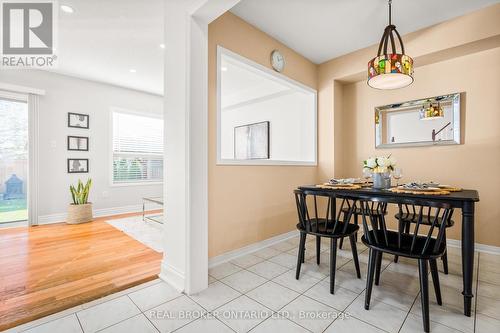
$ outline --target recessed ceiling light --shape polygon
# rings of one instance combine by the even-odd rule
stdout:
[[[163,44],[161,44],[158,46],[162,49],[165,49],[165,44],[161,43]]]
[[[221,67],[221,71],[225,72],[229,69],[227,67]]]
[[[61,5],[60,7],[63,12],[70,13],[74,13],[74,9],[71,7],[67,5]]]
[[[129,72],[132,73],[136,73],[137,72],[136,69],[129,69]]]

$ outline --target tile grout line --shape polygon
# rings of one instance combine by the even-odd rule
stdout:
[[[398,331],[398,333],[401,332],[401,331],[411,312],[411,310],[416,302],[420,293],[421,292],[418,292],[414,299],[412,304],[408,310],[407,314],[406,314],[405,318]],[[430,318],[430,315],[429,316]]]
[[[121,323],[134,317],[142,313],[141,309],[132,301],[130,297],[128,297],[128,294],[126,294],[119,297],[121,297],[126,296],[133,304],[139,311],[139,313],[123,319],[117,322],[99,329],[95,332],[97,333],[102,331],[103,330],[111,327]],[[110,300],[111,301],[116,299],[117,298]],[[88,309],[95,307],[93,306]],[[84,333],[86,333],[85,330]],[[105,303],[100,303],[103,304]],[[100,305],[99,303],[98,305]]]
[[[479,270],[481,257],[481,253],[478,253],[477,265],[476,282],[475,298],[474,303],[475,303],[474,314],[474,321],[473,332],[476,332],[477,320],[477,316],[478,308],[477,310],[478,302],[478,297],[479,281]]]
[[[303,296],[326,306],[338,311],[338,310],[320,301],[314,299],[304,294],[318,284],[327,279],[329,275],[322,278],[316,283],[307,289],[282,307],[277,311],[281,310],[301,296]],[[275,278],[288,272],[294,270],[294,268],[290,268],[283,266],[278,263],[274,263],[280,266],[284,267],[289,270],[272,278],[268,279],[262,276],[257,273],[250,271],[249,272],[253,273],[268,280],[266,283],[271,281],[271,282],[275,283],[296,293],[298,293],[297,291],[282,285],[271,280],[275,279]],[[353,258],[341,256],[343,258],[349,259],[348,261],[342,265],[337,268],[336,267],[336,271],[341,270],[342,267],[346,266],[349,262],[353,261]],[[344,310],[340,311],[342,314],[359,296],[359,295],[363,293],[366,288],[364,288],[354,299],[353,301],[346,306]],[[378,327],[373,325],[353,316],[355,318],[373,327],[378,328]],[[264,304],[262,304],[248,295],[244,294],[246,296],[267,308]],[[265,259],[260,263],[267,261],[273,263],[272,261],[268,260],[277,256],[272,256],[267,259]],[[307,330],[310,331],[310,330],[295,322],[291,320],[294,323]],[[390,264],[390,263],[381,270],[381,274]],[[358,253],[358,255],[368,250],[366,247],[364,250]],[[333,323],[336,319],[329,324],[325,330]],[[289,249],[288,251],[281,251],[281,253],[288,253]],[[326,252],[327,250],[322,251],[324,252],[320,252],[320,254]],[[256,327],[263,323],[265,320],[263,322],[259,323]],[[246,267],[249,268],[258,264]],[[243,268],[244,271],[248,269]],[[232,264],[241,267],[236,264]],[[310,275],[308,276],[316,278]],[[224,282],[219,280],[221,282],[225,284]],[[343,288],[340,285],[339,288]],[[257,287],[251,290],[259,288]],[[345,289],[351,291],[353,290]],[[236,274],[236,272],[232,274]],[[290,319],[284,318],[288,320]],[[382,302],[385,304],[387,303]],[[265,283],[263,283],[261,286]],[[308,273],[303,273],[306,274]],[[252,290],[248,291],[249,292]]]
[[[318,300],[314,299],[304,294],[313,288],[320,283],[326,280],[329,276],[329,275],[322,278],[316,283],[307,289],[292,300],[286,304],[277,311],[279,311],[284,308],[291,303],[301,296],[303,296],[314,301],[333,309],[336,311],[339,311],[339,313],[344,313],[347,308],[363,293],[366,288],[363,289],[343,310],[339,310],[333,307]],[[345,257],[341,256],[341,257],[350,259],[347,262],[335,269],[337,271],[341,270],[342,267],[346,265],[353,260],[353,258]],[[297,293],[297,291],[282,285],[271,280],[277,277],[277,276],[268,281],[270,281]],[[329,328],[338,318],[337,318],[327,326],[323,332]],[[291,320],[294,323],[304,328],[309,331],[310,330],[295,322]],[[389,265],[386,265],[381,272],[382,273]],[[364,322],[368,325],[379,328],[369,323]],[[353,291],[339,286],[337,288],[342,288],[348,290],[352,292]],[[369,249],[365,248],[365,249],[359,253],[362,253]],[[293,271],[295,269],[291,268],[289,271]],[[279,275],[278,276],[282,275],[288,272],[288,271]],[[326,252],[326,251],[320,252],[320,254]],[[357,319],[359,318],[352,316]],[[250,296],[246,296],[252,298]],[[312,277],[311,275],[308,276]]]
[[[75,312],[75,316],[80,326],[82,333],[85,333],[85,330],[84,330],[80,320],[76,313]]]
[[[351,317],[352,317],[372,327],[376,328],[385,332],[389,332],[384,329],[381,328],[371,323],[364,320],[363,319],[352,315]],[[349,306],[353,304],[361,295],[366,289],[365,287],[360,293],[349,305]],[[390,305],[381,301],[380,302],[386,305]],[[368,311],[370,310],[365,310]],[[392,306],[391,304],[390,306]],[[347,311],[347,308],[346,309]]]
[[[306,297],[335,310],[338,311],[338,310],[330,306],[318,301],[308,297],[305,293],[325,279],[320,279],[314,278],[318,281],[301,293],[288,287],[271,280],[286,273],[294,270],[291,268],[286,271],[270,279],[268,279],[262,276],[261,277],[267,280],[266,282],[250,290],[245,293],[242,293],[229,285],[228,285],[223,281],[219,281],[230,288],[242,294],[241,295],[222,305],[213,310],[215,310],[229,303],[242,296],[245,296],[275,313],[279,314],[278,312],[297,299],[301,296]],[[257,300],[253,299],[251,296],[247,295],[247,293],[263,285],[268,282],[272,282],[278,284],[278,285],[294,292],[298,294],[298,295],[280,308],[276,311],[261,303]],[[295,322],[287,318],[283,319],[289,320],[310,332],[310,330]],[[261,324],[269,318],[267,318],[261,322],[251,329],[253,329]],[[249,271],[259,276],[261,276],[256,273]]]
[[[138,308],[140,312],[153,326],[158,332],[159,333],[160,333],[160,331],[148,317],[140,308],[133,300],[129,295],[130,294],[125,295],[130,299],[133,304]],[[175,298],[171,300],[171,301],[178,298],[178,297]],[[152,308],[147,310],[145,311],[150,311]],[[131,317],[127,319],[134,318],[132,317]],[[164,304],[163,302],[162,304]]]
[[[346,311],[348,307],[353,304],[356,299],[361,295],[366,288],[364,289],[359,293],[358,294],[342,311],[342,313],[345,313],[345,309]],[[339,319],[337,317],[333,322],[328,325],[323,332],[324,332],[337,320]]]

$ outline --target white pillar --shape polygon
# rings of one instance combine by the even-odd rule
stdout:
[[[192,294],[207,288],[208,284],[208,123],[207,115],[208,65],[208,24],[236,4],[240,0],[165,0],[165,102],[164,106],[165,132],[165,151],[164,174],[165,222],[164,255],[160,277],[178,289]]]

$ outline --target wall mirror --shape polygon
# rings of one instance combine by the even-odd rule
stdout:
[[[268,165],[316,165],[316,121],[316,91],[266,67],[251,61],[219,46],[217,50],[217,94],[218,98],[217,103],[217,164]]]
[[[440,145],[460,144],[460,93],[452,94],[382,106],[375,108],[375,142],[376,148],[406,147],[411,146]]]

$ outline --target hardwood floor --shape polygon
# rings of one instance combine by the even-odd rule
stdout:
[[[54,224],[25,228],[0,229],[0,331],[43,317],[145,282],[156,278],[160,271],[160,263],[163,256],[123,233],[105,222],[108,218],[98,218],[94,222],[78,225]],[[121,218],[137,214],[126,214],[112,217]]]

